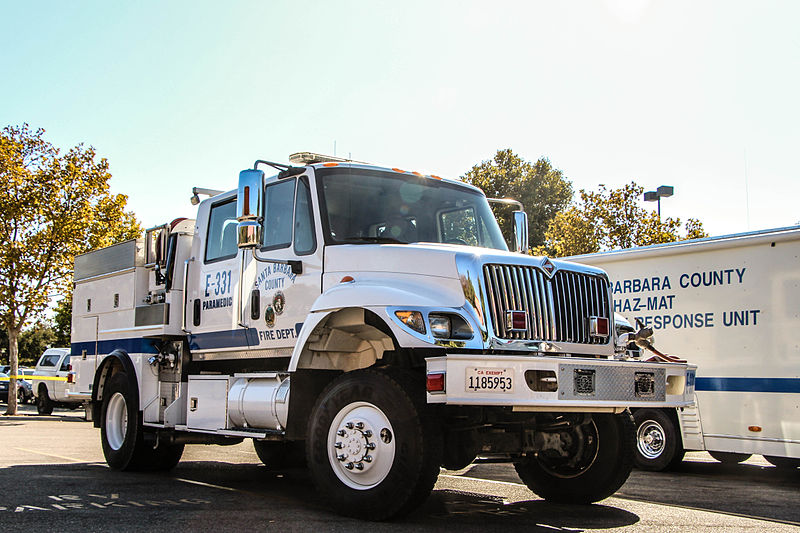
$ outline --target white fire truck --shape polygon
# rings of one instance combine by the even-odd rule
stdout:
[[[266,466],[280,467],[304,460],[322,497],[339,513],[374,521],[398,517],[426,500],[441,468],[460,469],[477,459],[513,462],[522,480],[537,494],[552,501],[586,503],[609,497],[625,482],[633,465],[634,441],[630,406],[675,407],[689,405],[693,395],[693,368],[685,364],[625,361],[625,338],[615,342],[612,302],[607,274],[596,268],[509,252],[483,192],[459,181],[303,153],[290,157],[293,166],[261,161],[240,173],[238,191],[195,190],[213,196],[199,204],[196,220],[180,219],[148,231],[144,237],[76,257],[72,339],[75,393],[91,395],[91,415],[100,431],[105,458],[113,469],[170,469],[179,461],[185,443],[232,444],[249,438]],[[527,217],[521,209],[514,213],[516,251],[527,250]],[[261,167],[275,168],[275,175],[267,178]]]

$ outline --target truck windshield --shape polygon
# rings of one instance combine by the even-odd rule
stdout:
[[[434,179],[399,173],[338,167],[318,169],[316,174],[322,209],[322,219],[327,241],[333,244],[396,243],[428,242],[458,244],[508,250],[485,196],[471,189]]]

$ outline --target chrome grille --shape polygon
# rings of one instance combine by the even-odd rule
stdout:
[[[609,328],[613,327],[610,311],[608,285],[603,277],[584,273],[559,270],[550,278],[543,271],[531,266],[490,264],[483,267],[489,308],[495,335],[503,339],[537,340],[591,344],[605,344],[609,337],[591,337],[589,329],[589,316],[609,318]],[[506,322],[507,310],[519,310],[527,312],[527,331],[509,331]]]

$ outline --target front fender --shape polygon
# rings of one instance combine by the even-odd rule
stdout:
[[[480,331],[468,313],[463,312],[463,307],[466,302],[458,281],[445,278],[431,278],[419,283],[419,275],[414,283],[393,276],[388,278],[363,280],[338,284],[323,293],[315,302],[298,336],[289,365],[289,371],[297,370],[301,356],[312,333],[333,315],[345,309],[364,309],[372,312],[383,320],[391,330],[397,344],[402,347],[421,347],[430,348],[436,346],[432,338],[427,340],[399,325],[390,313],[390,309],[404,308],[424,310],[445,310],[461,314],[472,326],[475,331]],[[476,332],[477,343],[475,349],[482,346]]]

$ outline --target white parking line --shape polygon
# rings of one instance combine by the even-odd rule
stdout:
[[[84,463],[90,461],[63,456],[42,452],[25,448],[16,447],[13,449],[26,452],[55,458],[77,463]]]

